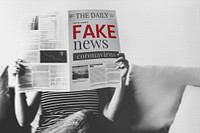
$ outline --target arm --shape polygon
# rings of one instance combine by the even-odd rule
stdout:
[[[121,87],[117,88],[116,87],[113,95],[109,103],[107,103],[104,109],[104,112],[103,113],[105,117],[112,121],[116,120],[115,119],[116,114],[119,108],[120,107],[124,97],[126,81],[127,75],[129,68],[129,64],[127,60],[125,58],[124,54],[120,53],[118,58],[116,62],[120,63],[119,64],[117,69],[122,69],[121,72]]]
[[[20,126],[25,127],[29,125],[33,120],[36,114],[39,107],[40,99],[41,92],[29,92],[30,94],[27,100],[26,93],[24,92],[20,92],[19,89],[19,83],[18,81],[21,75],[25,74],[25,67],[18,62],[17,61],[15,68],[15,72],[13,73],[15,76],[15,98],[14,102],[15,106],[15,111],[16,117]]]

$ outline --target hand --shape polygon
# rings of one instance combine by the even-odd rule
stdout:
[[[125,54],[124,53],[120,53],[118,54],[118,58],[116,62],[116,63],[120,63],[119,64],[117,68],[118,69],[122,69],[121,74],[122,78],[126,78],[127,74],[129,70],[129,63],[127,59],[125,58]]]
[[[14,65],[13,75],[16,76],[24,75],[25,73],[25,67],[22,63],[22,60],[21,59],[17,59],[19,60],[15,61],[15,67]]]

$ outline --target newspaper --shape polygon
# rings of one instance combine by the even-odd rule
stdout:
[[[115,68],[119,64],[115,63],[117,55],[120,51],[120,46],[117,25],[116,12],[113,10],[70,10],[67,15],[57,13],[34,16],[27,20],[28,28],[25,33],[26,37],[24,44],[25,44],[24,51],[22,55],[23,62],[26,67],[26,75],[20,76],[19,83],[21,91],[39,90],[42,91],[74,91],[111,87],[118,87],[121,85],[120,74],[120,70]]]

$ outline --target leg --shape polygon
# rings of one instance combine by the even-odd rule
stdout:
[[[101,117],[88,117],[90,118],[89,123],[90,121],[90,127],[91,133],[119,133],[119,132],[114,125],[113,122],[112,122],[103,116]]]
[[[88,115],[90,112],[86,110],[82,110],[80,111],[79,111],[58,122],[50,127],[39,133],[89,133],[89,128]]]

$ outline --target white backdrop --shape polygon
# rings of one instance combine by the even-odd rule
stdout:
[[[16,57],[19,50],[19,32],[21,29],[22,24],[21,20],[28,15],[47,12],[57,11],[66,12],[70,9],[112,9],[117,11],[118,25],[122,52],[126,53],[126,56],[130,62],[140,65],[160,65],[183,66],[193,66],[200,67],[200,0],[31,0],[0,0],[0,64],[11,64]],[[200,133],[200,101],[200,88],[188,88],[185,94],[181,105],[181,109],[178,113],[175,122],[172,127],[170,133]]]

